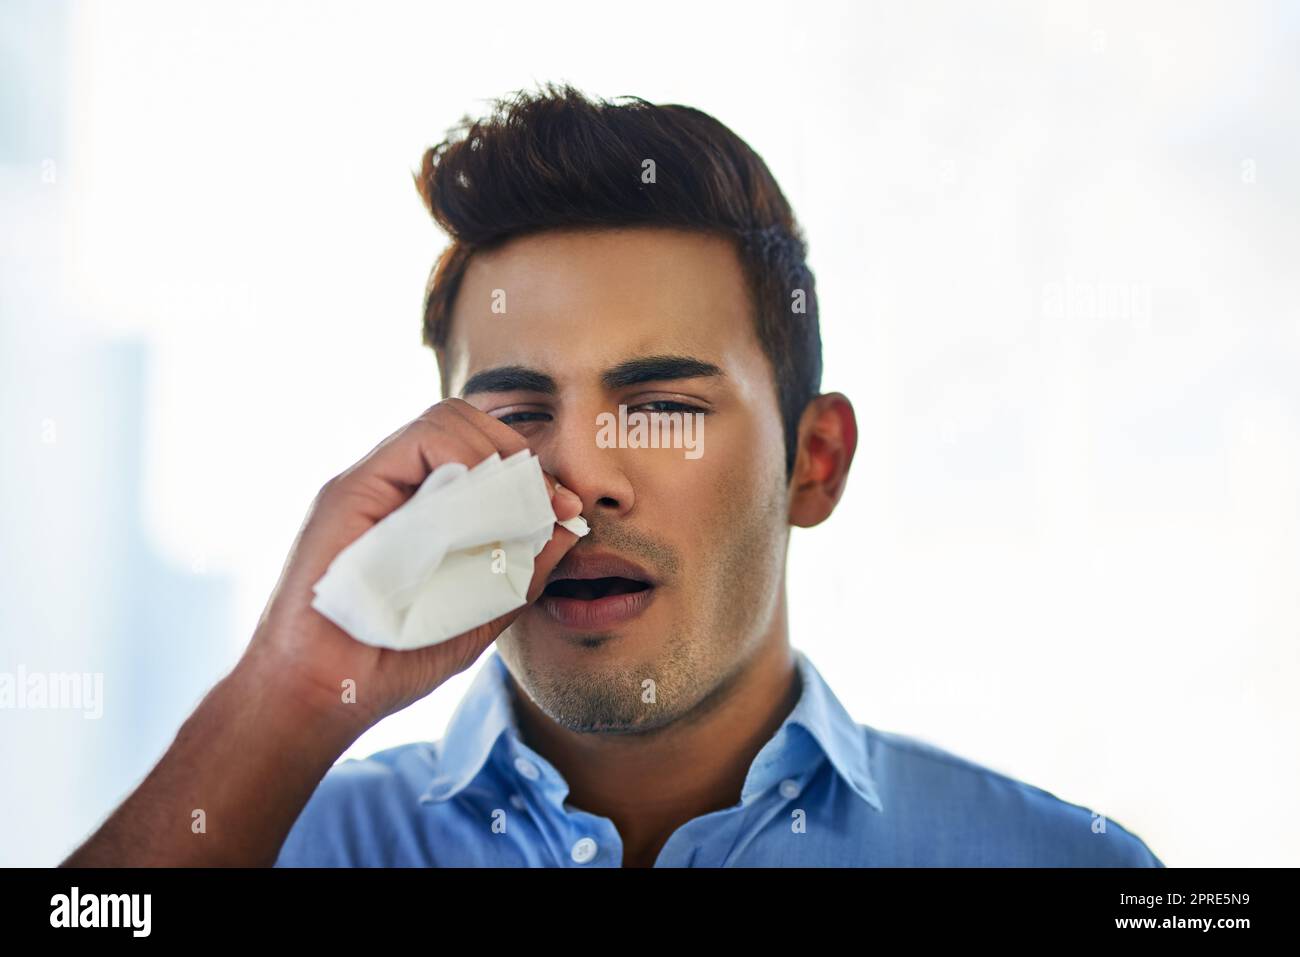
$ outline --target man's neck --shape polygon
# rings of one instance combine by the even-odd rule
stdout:
[[[623,866],[652,866],[665,842],[677,828],[693,818],[737,804],[752,760],[792,711],[802,690],[796,665],[784,628],[779,628],[732,677],[692,711],[658,731],[646,734],[579,734],[557,725],[525,695],[514,690],[515,710],[525,742],[554,765],[570,785],[569,805],[612,819],[624,844]]]

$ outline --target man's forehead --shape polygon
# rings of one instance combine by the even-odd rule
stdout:
[[[501,248],[472,257],[457,295],[447,347],[450,392],[456,395],[469,377],[482,370],[515,365],[544,371],[559,380],[592,380],[624,362],[651,356],[689,356],[723,368],[758,349],[748,292],[735,248],[722,237],[664,229],[639,228],[589,232],[554,232],[519,238]]]

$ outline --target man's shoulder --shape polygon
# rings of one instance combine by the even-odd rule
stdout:
[[[357,866],[373,856],[376,850],[399,845],[403,830],[416,815],[420,795],[437,772],[438,745],[428,742],[413,742],[381,750],[362,758],[345,758],[328,769],[294,823],[276,861],[276,866]]]
[[[882,796],[886,816],[906,819],[908,832],[920,830],[944,836],[936,843],[975,863],[1059,866],[1160,867],[1165,866],[1136,834],[1096,810],[1063,799],[1052,792],[952,752],[921,738],[859,724],[869,752],[871,768]],[[958,831],[943,834],[955,825]]]
[[[333,765],[323,778],[316,793],[326,799],[362,800],[395,791],[414,798],[436,773],[438,764],[438,745],[430,742],[411,742],[377,751],[363,758],[346,758]]]

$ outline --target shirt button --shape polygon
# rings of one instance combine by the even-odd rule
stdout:
[[[525,805],[525,801],[521,795],[516,793],[516,794],[511,795],[510,800],[513,805],[518,809],[524,809]]]
[[[571,853],[572,860],[578,863],[587,863],[595,857],[597,852],[597,844],[591,837],[583,837],[574,844]]]
[[[792,799],[798,796],[800,792],[800,788],[797,782],[792,779],[784,779],[779,786],[779,791],[783,797]]]
[[[540,773],[538,769],[533,763],[523,756],[518,756],[513,763],[517,771],[524,777],[530,780],[536,780],[540,777]]]

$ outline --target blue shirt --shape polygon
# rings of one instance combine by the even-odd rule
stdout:
[[[1113,820],[916,739],[871,728],[852,719],[804,653],[794,649],[802,685],[798,703],[750,765],[739,803],[689,820],[671,835],[657,856],[656,867],[785,866],[1081,866],[1164,867],[1142,841]],[[292,828],[275,866],[620,867],[623,843],[611,819],[569,805],[567,782],[548,761],[522,741],[512,707],[506,665],[492,649],[440,741],[407,744],[338,763],[327,772]]]

